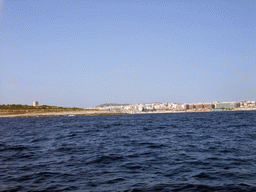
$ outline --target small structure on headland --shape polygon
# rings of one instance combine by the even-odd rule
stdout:
[[[38,101],[34,101],[33,104],[33,106],[39,106],[39,102]]]

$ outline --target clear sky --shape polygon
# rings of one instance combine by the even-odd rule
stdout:
[[[31,105],[34,100],[38,100],[40,105],[47,105],[89,107],[105,103],[119,103],[176,102],[180,103],[193,102],[256,100],[256,0],[82,0],[0,0],[1,10],[0,17],[1,31],[0,42],[1,46],[0,59],[1,64],[0,104],[27,104]]]

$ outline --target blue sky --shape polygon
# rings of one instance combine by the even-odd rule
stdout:
[[[256,100],[256,1],[252,0],[137,0],[62,0],[58,1],[38,0],[1,0],[1,65],[0,104],[31,104],[35,99],[41,104],[63,106],[89,107],[105,103],[172,102],[184,103],[189,102],[232,101],[243,100]]]

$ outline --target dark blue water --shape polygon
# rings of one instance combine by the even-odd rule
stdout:
[[[247,112],[222,112],[200,113],[164,114],[136,115],[104,116],[45,117],[13,118],[0,119],[0,191],[256,191],[256,110]]]

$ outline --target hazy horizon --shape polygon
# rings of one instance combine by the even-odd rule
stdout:
[[[71,107],[92,107],[107,103],[142,103],[163,102],[192,103],[220,101],[256,100],[256,66],[255,62],[256,46],[256,1],[252,0],[245,1],[235,0],[212,0],[208,1],[200,0],[169,1],[165,0],[89,0],[85,1],[73,0],[52,1],[46,0],[9,1],[5,0],[0,0],[1,11],[0,15],[1,27],[0,104],[23,104],[31,105],[34,100],[39,101],[39,105],[49,105]]]

